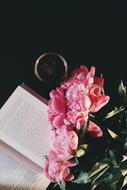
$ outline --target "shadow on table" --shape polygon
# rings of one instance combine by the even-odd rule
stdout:
[[[74,184],[70,183],[66,185],[66,190],[90,190],[90,186],[88,185]],[[56,188],[52,187],[55,185],[52,183],[51,183],[50,184],[46,190],[61,190],[59,186],[54,187]]]

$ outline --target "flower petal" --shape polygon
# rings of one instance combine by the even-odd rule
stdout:
[[[60,113],[64,113],[66,108],[66,105],[63,99],[61,98],[55,97],[51,102],[50,107],[51,105],[51,109],[55,112],[59,114]]]
[[[98,127],[100,126],[98,126],[94,123],[91,121],[89,121],[89,124],[87,128],[87,132],[93,137],[102,137],[103,134],[101,129]]]
[[[102,88],[103,88],[104,82],[104,78],[96,77],[94,77],[94,83],[98,85]]]
[[[63,124],[64,126],[64,123],[65,115],[63,114],[56,116],[53,121],[53,126],[57,128],[60,128]]]
[[[102,95],[97,97],[92,96],[91,99],[92,105],[93,105],[90,110],[92,112],[96,112],[101,109],[101,108],[107,104],[110,98],[111,97],[107,96]]]

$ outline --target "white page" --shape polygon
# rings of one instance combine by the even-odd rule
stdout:
[[[45,177],[41,170],[40,171],[31,167],[20,160],[15,159],[15,157],[11,155],[9,151],[8,153],[8,149],[4,146],[3,147],[1,141],[0,144],[0,190],[45,190],[49,184],[49,180]]]
[[[44,156],[48,154],[50,149],[51,136],[50,133],[50,125],[48,119],[47,105],[32,95],[20,86],[17,87],[17,88],[4,105],[1,109],[0,112],[0,139],[8,144],[27,157],[40,166],[43,167],[44,161]]]

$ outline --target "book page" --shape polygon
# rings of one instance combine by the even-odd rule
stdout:
[[[40,171],[31,167],[20,160],[16,159],[8,151],[5,147],[4,145],[3,147],[1,141],[0,144],[0,190],[45,190],[49,184],[49,180],[46,178],[42,172],[43,171]]]
[[[11,146],[18,151],[27,157],[40,166],[43,167],[45,156],[49,153],[50,149],[51,136],[50,133],[50,125],[48,119],[47,105],[42,102],[20,86],[17,87],[17,88],[4,105],[1,109],[0,112],[0,139]]]

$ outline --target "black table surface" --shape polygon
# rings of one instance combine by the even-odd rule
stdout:
[[[44,85],[37,80],[34,75],[34,65],[37,58],[44,52],[55,52],[59,53],[67,60],[69,73],[75,68],[83,64],[89,67],[93,65],[96,67],[96,74],[100,75],[102,72],[105,79],[105,85],[106,91],[114,96],[114,91],[121,79],[127,82],[126,71],[126,65],[127,61],[126,50],[127,50],[125,41],[126,31],[124,26],[127,20],[112,16],[111,11],[102,3],[101,5],[103,9],[100,9],[97,3],[90,5],[84,5],[82,1],[77,2],[63,2],[55,1],[51,2],[37,1],[38,2],[32,1],[21,1],[19,2],[15,1],[1,2],[0,7],[0,105],[1,107],[16,87],[23,82],[27,84],[43,96],[47,98],[49,97],[49,93],[51,89],[55,88],[55,86]],[[94,13],[98,13],[100,17],[96,17]],[[109,15],[106,15],[105,8]],[[91,16],[90,13],[93,13]]]

